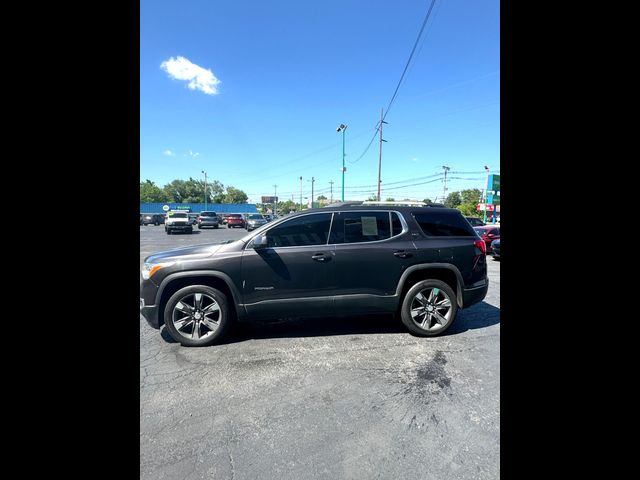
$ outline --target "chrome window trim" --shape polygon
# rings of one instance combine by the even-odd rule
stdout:
[[[372,213],[389,212],[390,229],[390,233],[392,233],[392,227],[391,214],[396,213],[400,220],[402,227],[402,231],[398,234],[385,239],[373,241],[341,243],[329,243],[329,241],[334,220],[336,214],[342,213],[342,211],[320,212],[315,212],[299,215],[291,219],[282,222],[272,227],[274,228],[278,227],[291,220],[297,219],[306,216],[313,215],[326,214],[330,213],[332,215],[330,225],[329,233],[327,239],[327,243],[315,245],[290,246],[284,247],[267,247],[275,250],[295,248],[319,248],[324,246],[351,245],[373,244],[374,243],[387,242],[408,232],[409,232],[409,227],[403,215],[398,210],[359,210],[355,209],[353,210],[343,211],[346,213],[365,213],[369,212]],[[250,246],[254,237],[252,237],[247,243],[243,250],[254,249]],[[261,234],[265,235],[272,229],[267,229]]]

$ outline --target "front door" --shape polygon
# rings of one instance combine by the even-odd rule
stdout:
[[[245,307],[249,315],[262,317],[308,315],[330,313],[332,309],[332,295],[335,289],[335,273],[334,248],[327,245],[332,213],[315,213],[292,218],[279,224],[263,233],[267,236],[267,248],[253,249],[250,241],[242,256],[242,266],[243,294]]]

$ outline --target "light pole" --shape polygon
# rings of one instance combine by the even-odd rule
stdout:
[[[204,186],[204,196],[205,212],[207,209],[207,173],[203,170],[200,172],[203,173],[205,177]]]
[[[345,164],[345,131],[347,127],[348,126],[344,124],[340,124],[340,125],[336,130],[337,132],[341,132],[343,133],[342,138],[343,149],[342,160],[342,202],[344,202],[344,177],[346,169]]]
[[[303,189],[303,185],[302,180],[303,182],[303,178],[304,177],[300,176],[300,210],[301,212],[303,208],[302,205],[302,201]]]
[[[487,194],[489,178],[489,168],[488,166],[484,166],[484,168],[487,174],[487,177],[485,185],[484,194],[484,210],[483,221],[486,225],[486,217],[487,217],[486,213],[487,209]]]

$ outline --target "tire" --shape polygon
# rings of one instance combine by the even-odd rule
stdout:
[[[169,229],[166,230],[166,231],[169,236],[171,234],[171,230]]]
[[[184,346],[209,346],[220,340],[228,329],[232,321],[226,295],[217,289],[204,285],[194,285],[180,289],[170,297],[164,311],[165,326],[172,338]],[[196,338],[194,338],[195,326],[197,326]],[[198,300],[200,305],[197,309]],[[210,313],[205,312],[210,309]]]
[[[457,313],[458,307],[455,293],[449,285],[442,281],[434,279],[419,281],[408,290],[403,300],[401,308],[401,319],[403,323],[412,334],[418,336],[436,336],[445,332],[454,323]]]
[[[198,225],[198,228],[199,230],[202,229],[201,225]]]
[[[214,225],[214,229],[218,229],[220,227],[218,225]]]

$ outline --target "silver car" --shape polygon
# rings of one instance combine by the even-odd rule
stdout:
[[[246,216],[246,228],[248,232],[259,227],[267,223],[267,221],[262,215],[258,214],[250,214]]]

